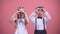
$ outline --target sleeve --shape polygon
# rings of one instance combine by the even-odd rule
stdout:
[[[44,17],[46,24],[51,18],[50,14],[46,11],[45,12],[46,17]]]
[[[35,12],[33,12],[29,17],[30,20],[34,23],[35,23]]]

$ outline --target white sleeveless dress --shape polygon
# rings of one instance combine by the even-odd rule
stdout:
[[[15,32],[15,34],[28,34],[27,30],[25,26],[25,20],[23,19],[18,19],[17,21],[18,25],[17,23],[17,28]]]

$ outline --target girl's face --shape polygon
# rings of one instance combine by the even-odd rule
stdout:
[[[19,7],[19,11],[24,11],[25,10],[24,7]]]
[[[25,14],[22,12],[18,12],[17,17],[18,18],[25,18]]]

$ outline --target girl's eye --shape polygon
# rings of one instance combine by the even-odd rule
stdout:
[[[22,8],[24,8],[23,6]]]

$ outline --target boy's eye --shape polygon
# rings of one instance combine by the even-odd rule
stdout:
[[[44,10],[42,9],[41,9],[42,11]]]
[[[40,9],[37,10],[40,11]]]

